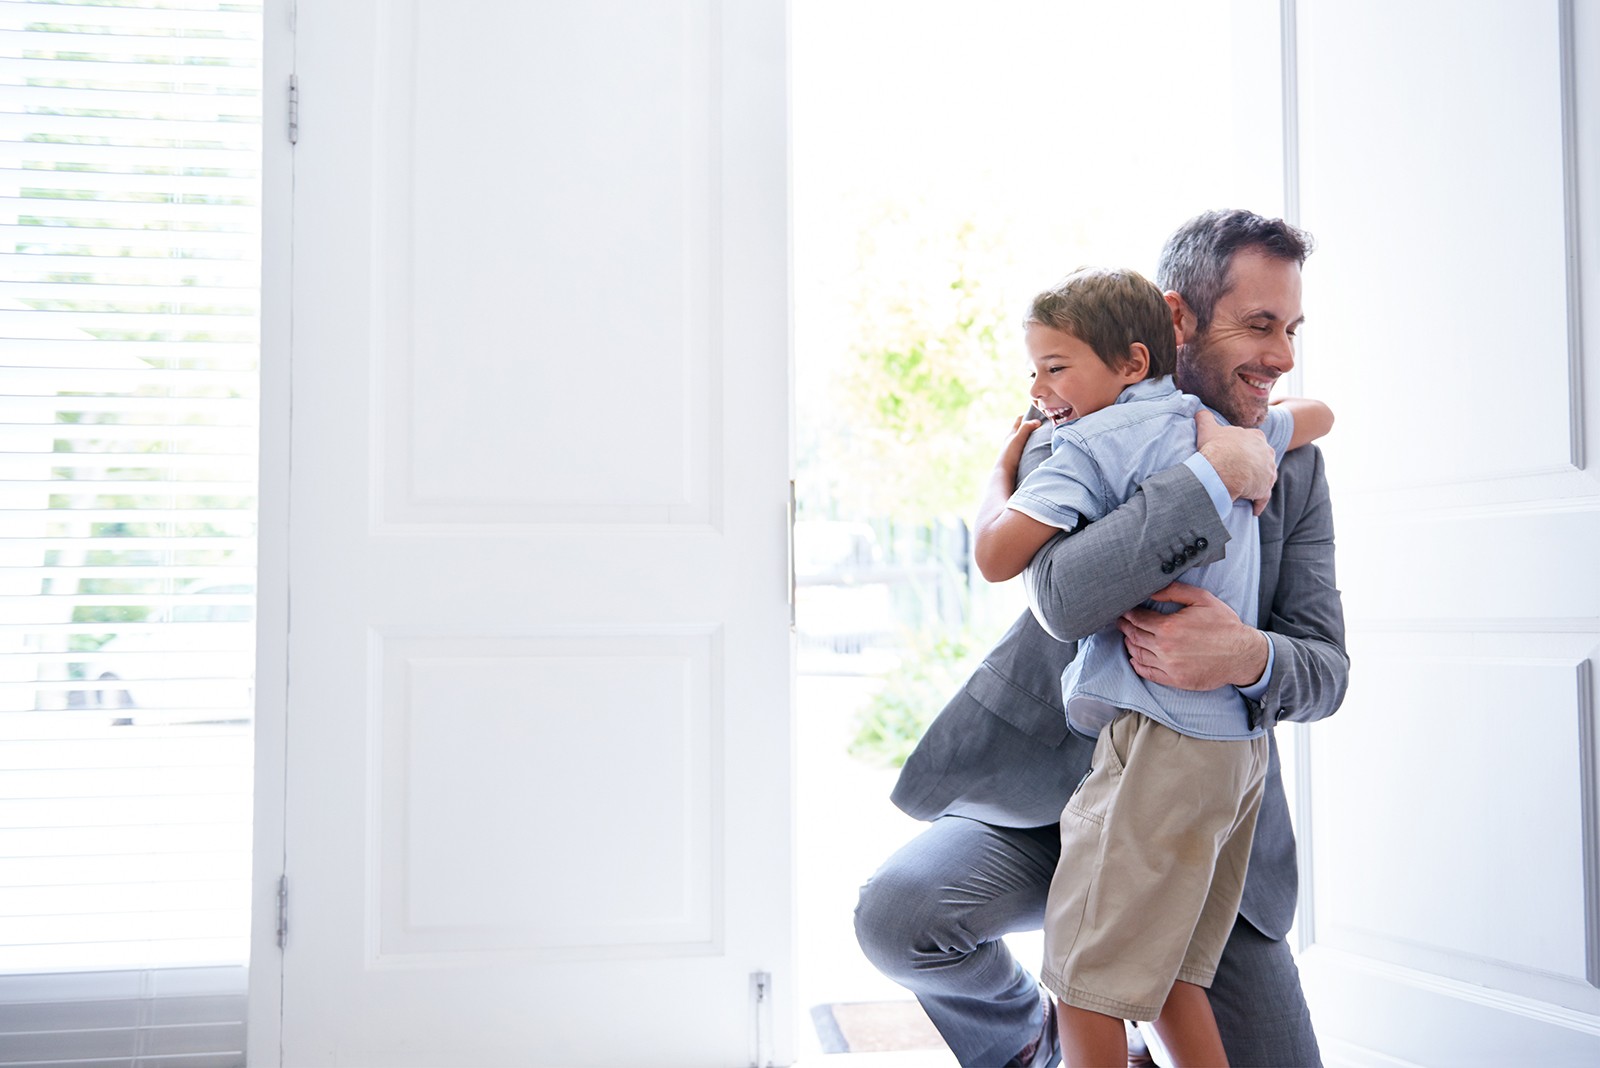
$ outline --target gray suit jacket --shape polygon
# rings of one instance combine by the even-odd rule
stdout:
[[[1181,466],[1154,476],[1121,508],[1070,537],[1057,537],[1034,559],[1025,576],[1033,612],[1020,617],[931,725],[903,768],[891,797],[902,810],[921,820],[954,814],[1001,826],[1032,827],[1055,823],[1069,795],[1088,769],[1094,743],[1067,730],[1060,692],[1060,673],[1076,651],[1075,641],[1109,623],[1173,579],[1160,566],[1204,538],[1207,547],[1185,562],[1188,567],[1222,558],[1228,536],[1205,490],[1193,473]],[[1262,570],[1259,621],[1274,645],[1274,673],[1260,706],[1268,725],[1284,720],[1307,722],[1332,714],[1343,699],[1348,677],[1342,610],[1334,575],[1332,518],[1321,453],[1309,445],[1285,456],[1270,503],[1260,520]],[[1240,912],[1268,937],[1283,938],[1293,919],[1298,883],[1294,842],[1275,739]],[[1033,438],[1023,461],[1024,472],[1049,453],[1047,426]]]

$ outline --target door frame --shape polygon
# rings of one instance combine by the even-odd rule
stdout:
[[[290,140],[291,81],[295,68],[295,0],[263,0],[261,218],[262,251],[261,278],[258,547],[251,932],[247,1013],[247,1064],[281,1064],[282,990],[283,959],[279,943],[279,880],[284,874],[286,851],[285,835],[289,604],[289,505],[292,427],[292,339],[294,147]]]

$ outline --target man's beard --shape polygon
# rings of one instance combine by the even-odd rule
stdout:
[[[1249,370],[1248,366],[1224,366],[1225,361],[1214,358],[1207,345],[1205,336],[1201,335],[1194,342],[1178,345],[1176,357],[1175,383],[1181,390],[1199,397],[1205,404],[1220,413],[1231,425],[1250,428],[1259,426],[1265,419],[1266,401],[1245,394],[1237,375],[1239,370]],[[1262,370],[1260,377],[1270,379],[1277,376]]]

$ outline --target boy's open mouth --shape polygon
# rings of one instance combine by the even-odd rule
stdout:
[[[1059,408],[1048,408],[1044,410],[1046,415],[1051,421],[1053,425],[1061,425],[1062,423],[1071,421],[1073,417],[1074,409],[1070,406]]]

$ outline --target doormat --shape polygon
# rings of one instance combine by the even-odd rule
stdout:
[[[946,1048],[943,1040],[916,1000],[881,1002],[839,1003],[813,1006],[811,1015],[823,1054],[908,1051]]]

